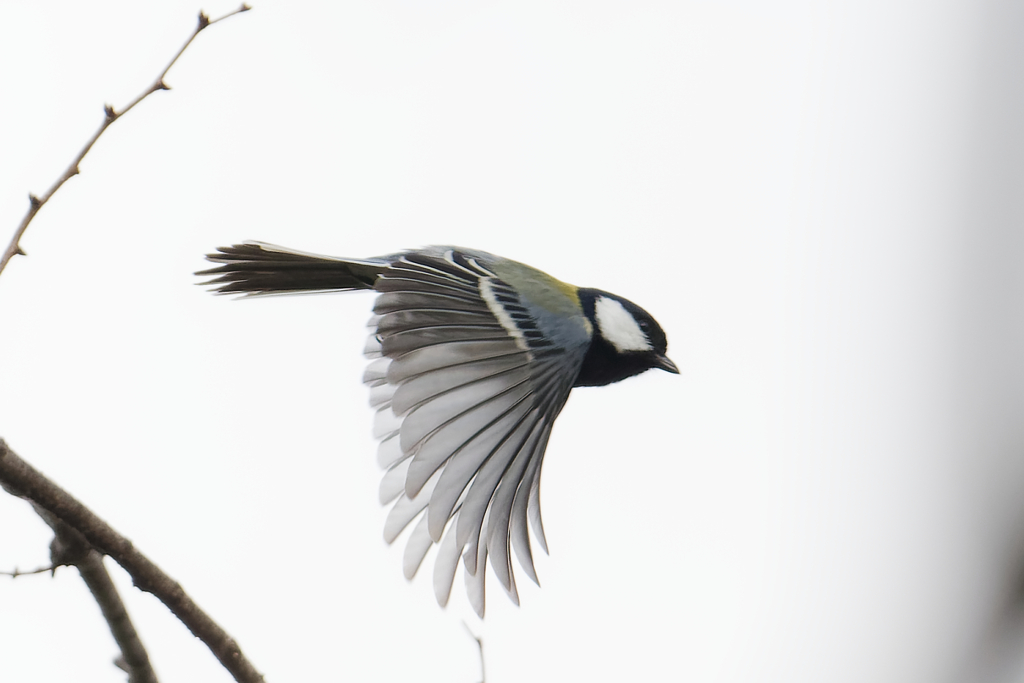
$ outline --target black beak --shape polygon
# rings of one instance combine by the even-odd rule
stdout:
[[[679,374],[680,372],[678,368],[673,361],[671,361],[666,355],[659,355],[655,357],[652,367],[661,369],[674,374]]]

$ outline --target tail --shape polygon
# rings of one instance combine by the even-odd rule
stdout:
[[[345,259],[302,252],[260,242],[250,241],[228,247],[219,247],[217,252],[206,255],[207,260],[220,264],[216,267],[198,272],[195,275],[211,275],[214,279],[198,284],[214,286],[214,292],[220,294],[242,294],[250,296],[312,292],[341,291],[360,289],[372,289],[381,271],[387,267],[387,261]]]

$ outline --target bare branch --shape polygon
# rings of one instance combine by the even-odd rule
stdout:
[[[36,512],[54,531],[54,539],[50,546],[52,566],[41,568],[30,573],[55,572],[58,566],[75,566],[97,602],[121,653],[114,664],[129,674],[129,683],[159,683],[149,660],[148,654],[128,614],[125,606],[102,560],[102,556],[92,547],[84,536],[47,509],[33,502],[25,493],[23,488],[6,480],[0,475],[0,486],[13,495],[28,500]],[[0,438],[0,460],[7,449],[5,442]],[[16,569],[12,577],[25,573]]]
[[[118,533],[90,510],[11,451],[4,440],[0,438],[0,485],[13,494],[26,499],[78,532],[91,548],[111,557],[127,571],[136,587],[152,594],[165,604],[192,633],[206,644],[221,663],[239,683],[260,683],[264,678],[245,657],[237,643],[189,598],[182,587],[134,547],[132,542]],[[57,547],[52,550],[55,562],[64,563],[68,553],[74,554],[75,544],[70,537],[58,536],[54,543],[65,543],[67,547]]]
[[[46,567],[42,567],[32,570],[25,571],[19,570],[16,566],[13,571],[0,571],[0,576],[8,576],[15,579],[21,576],[34,575],[46,573],[52,573],[56,571],[56,566],[48,566]]]
[[[157,683],[158,680],[150,662],[148,654],[110,575],[103,563],[103,556],[92,548],[76,565],[84,581],[100,607],[122,654],[118,659],[118,665],[129,674],[129,683]]]
[[[200,11],[198,23],[192,34],[151,85],[130,103],[119,112],[110,104],[104,106],[105,117],[96,133],[90,138],[65,171],[49,189],[40,197],[33,194],[29,195],[30,204],[28,211],[17,228],[8,246],[0,258],[0,274],[15,255],[26,255],[20,246],[20,241],[31,222],[39,211],[62,186],[66,182],[80,172],[79,165],[102,134],[117,120],[155,91],[169,89],[163,80],[173,65],[202,30],[231,16],[251,9],[249,5],[243,3],[239,8],[215,20],[211,20]]]
[[[102,555],[95,550],[84,536],[49,511],[33,503],[34,510],[54,531],[55,536],[51,546],[51,559],[55,567],[65,565],[75,566],[98,604],[121,653],[115,661],[116,665],[129,674],[129,683],[159,683],[146,650],[129,616],[126,608],[102,560]]]

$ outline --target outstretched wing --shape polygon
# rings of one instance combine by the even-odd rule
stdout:
[[[364,374],[376,412],[374,433],[381,440],[377,460],[387,470],[380,485],[381,503],[395,502],[385,522],[385,539],[390,543],[419,516],[405,550],[404,569],[408,579],[416,573],[431,545],[440,543],[434,571],[434,590],[440,605],[447,604],[460,555],[464,560],[467,589],[476,612],[483,617],[485,563],[488,555],[494,572],[511,599],[519,604],[509,550],[512,546],[527,575],[536,582],[527,519],[540,546],[547,551],[540,514],[539,495],[541,462],[552,428],[579,371],[591,335],[581,308],[578,319],[563,320],[554,330],[529,292],[545,294],[543,280],[515,290],[497,274],[485,254],[441,249],[403,254],[383,271],[373,287],[378,291],[366,354],[373,359]]]

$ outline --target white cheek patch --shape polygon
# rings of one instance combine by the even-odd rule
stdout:
[[[634,351],[635,352],[652,350],[652,345],[634,318],[619,301],[605,297],[597,297],[595,304],[595,313],[599,332],[602,337],[614,346],[617,351],[622,352]]]

